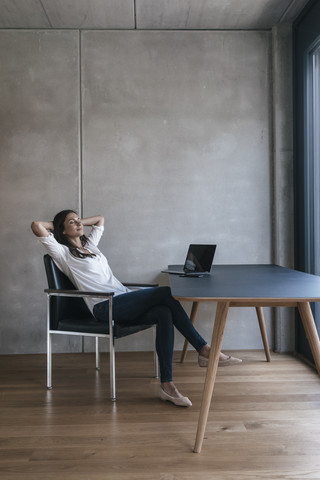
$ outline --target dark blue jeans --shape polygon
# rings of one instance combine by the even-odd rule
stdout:
[[[113,317],[115,324],[123,326],[146,325],[151,325],[156,324],[157,333],[156,340],[156,348],[159,360],[162,383],[172,381],[172,361],[174,345],[174,325],[178,330],[198,352],[206,345],[205,341],[194,328],[187,314],[179,302],[173,298],[169,287],[158,287],[138,290],[115,296],[113,300]],[[99,322],[104,322],[108,321],[108,300],[95,304],[93,312],[95,317]]]

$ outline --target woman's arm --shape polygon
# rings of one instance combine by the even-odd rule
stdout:
[[[99,215],[90,217],[82,218],[81,221],[83,225],[84,226],[91,226],[95,225],[96,226],[103,226],[104,224],[104,218],[102,215]]]
[[[45,237],[49,236],[49,232],[54,230],[53,229],[53,222],[36,221],[32,221],[31,228],[34,234],[38,237]]]

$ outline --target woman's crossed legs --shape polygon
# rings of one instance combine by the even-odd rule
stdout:
[[[185,311],[179,302],[173,298],[169,287],[158,287],[137,290],[125,294],[117,295],[113,300],[113,314],[115,324],[122,326],[151,325],[155,324],[157,329],[156,344],[156,348],[159,360],[161,379],[161,387],[160,396],[162,399],[171,401],[179,405],[190,406],[191,402],[187,398],[182,396],[172,381],[172,361],[174,345],[174,326],[187,340],[192,345],[202,358],[209,358],[210,348],[194,327]],[[106,322],[108,318],[108,300],[97,304],[94,308],[94,314],[98,321]],[[221,353],[222,359],[226,356]]]

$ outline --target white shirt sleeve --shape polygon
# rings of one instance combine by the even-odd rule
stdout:
[[[65,253],[66,253],[65,247],[56,241],[53,234],[49,232],[49,235],[45,237],[38,237],[39,242],[42,243],[45,247],[48,253],[52,258],[56,259],[60,258],[64,258],[66,257]]]
[[[88,237],[89,242],[96,246],[98,245],[101,238],[103,234],[104,230],[104,226],[99,226],[93,225],[90,233]]]

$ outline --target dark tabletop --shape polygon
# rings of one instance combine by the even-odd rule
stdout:
[[[289,269],[275,265],[213,265],[210,275],[195,278],[189,277],[182,277],[170,274],[170,283],[173,296],[179,297],[192,298],[235,299],[254,298],[273,299],[300,299],[306,301],[320,301],[320,276],[313,275]],[[169,269],[173,270],[182,269],[182,265],[169,265]]]

